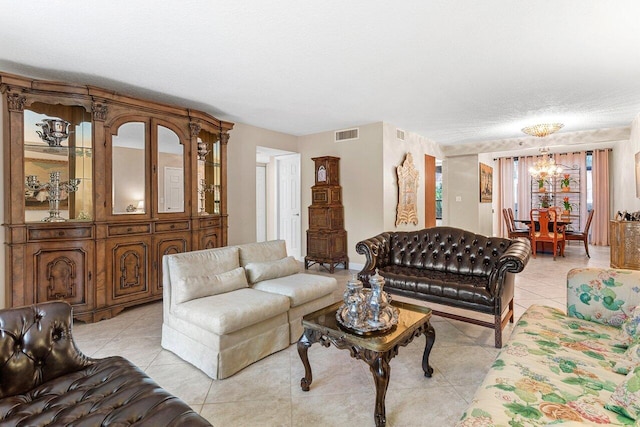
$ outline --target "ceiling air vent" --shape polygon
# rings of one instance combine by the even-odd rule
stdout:
[[[359,128],[352,128],[354,129],[350,129],[338,131],[335,132],[335,142],[341,142],[350,140],[354,140],[359,138]]]
[[[397,139],[405,141],[405,131],[401,129],[397,129]]]

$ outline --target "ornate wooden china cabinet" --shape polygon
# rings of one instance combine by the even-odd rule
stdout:
[[[6,248],[5,271],[6,303],[11,307],[52,300],[66,300],[74,306],[74,317],[86,321],[95,321],[114,316],[124,308],[162,298],[162,255],[227,245],[226,170],[226,147],[233,124],[221,121],[205,113],[135,98],[95,87],[36,80],[0,73],[0,90],[3,99],[4,219]]]

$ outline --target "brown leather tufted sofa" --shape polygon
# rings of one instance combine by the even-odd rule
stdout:
[[[72,328],[71,307],[65,302],[50,302],[26,307],[0,310],[0,426],[11,426],[212,426],[186,404],[160,387],[128,360],[118,356],[101,359],[92,359],[82,354],[75,346],[71,332]]]
[[[509,321],[513,322],[514,274],[523,270],[532,254],[529,241],[484,236],[453,227],[434,227],[422,230],[403,232],[385,232],[356,244],[356,251],[366,256],[367,263],[358,276],[366,285],[377,268],[385,280],[385,290],[389,293],[493,315],[493,322],[434,310],[435,314],[495,329],[495,348],[502,347],[502,330]],[[502,315],[506,308],[507,313],[503,321]]]

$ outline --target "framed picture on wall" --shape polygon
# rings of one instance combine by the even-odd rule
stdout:
[[[491,167],[480,162],[479,175],[479,183],[480,203],[492,203],[493,172]]]
[[[640,152],[639,152],[635,154],[635,170],[636,190],[636,197],[640,199]]]

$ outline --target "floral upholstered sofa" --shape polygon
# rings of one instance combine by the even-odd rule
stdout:
[[[596,425],[640,425],[640,387],[640,306],[640,271],[588,268],[570,270],[567,277],[567,314],[557,309],[538,305],[530,306],[518,321],[508,342],[501,351],[457,426],[462,427],[501,426]]]

